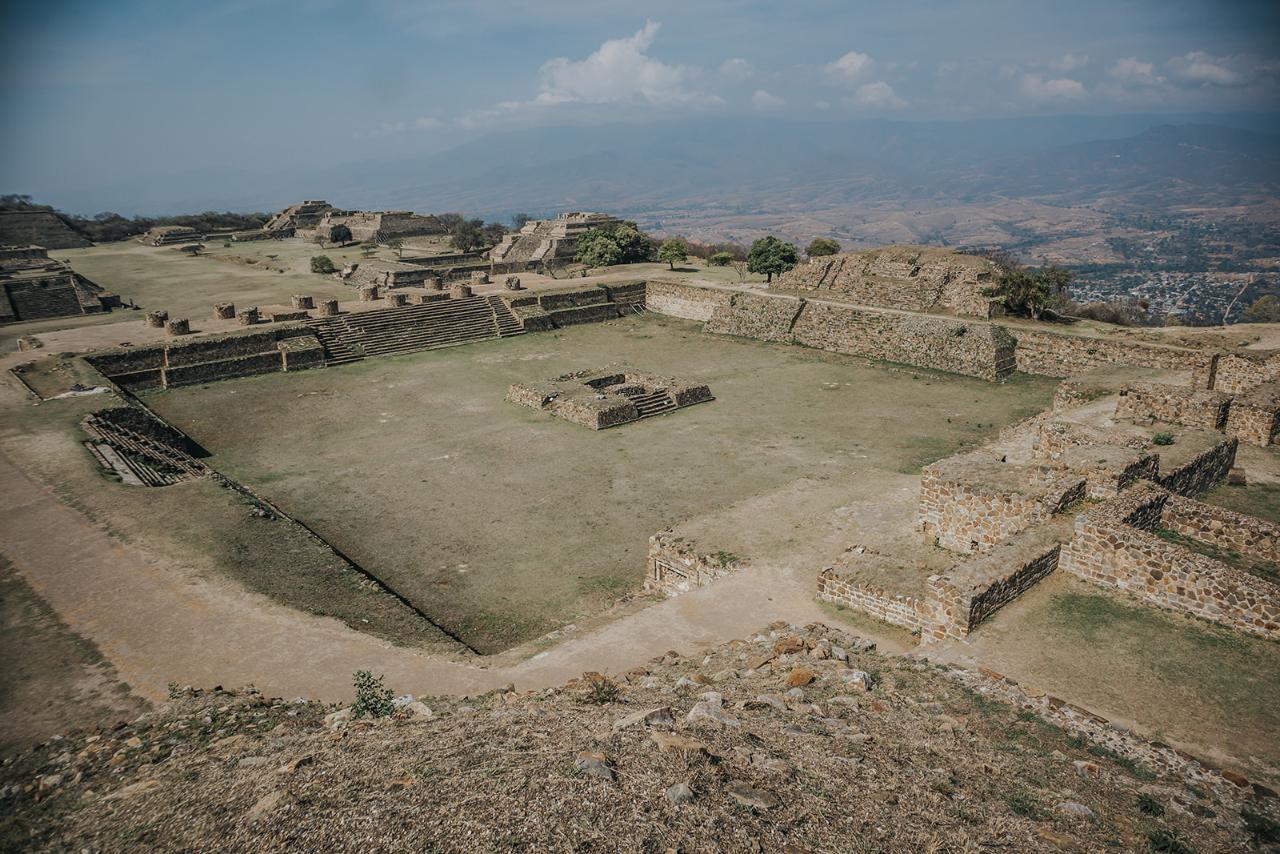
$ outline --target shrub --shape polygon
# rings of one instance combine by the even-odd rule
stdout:
[[[820,257],[833,255],[839,253],[841,248],[839,243],[830,238],[824,237],[815,237],[806,248],[805,254],[811,257]]]
[[[1192,849],[1178,832],[1160,829],[1147,832],[1149,849],[1154,852],[1162,852],[1166,854],[1192,854]]]
[[[709,266],[715,266],[719,267],[728,266],[732,260],[732,255],[727,252],[718,252],[711,255],[708,259]]]
[[[604,705],[615,701],[619,693],[618,685],[607,677],[600,677],[589,682],[589,689],[588,700],[597,705]]]
[[[353,718],[369,717],[378,718],[390,716],[394,710],[393,701],[394,692],[383,685],[383,676],[375,677],[368,671],[361,670],[353,673],[353,683],[356,693],[355,700],[351,707]]]
[[[1175,438],[1173,434],[1169,432],[1161,432],[1154,435],[1152,439],[1153,444],[1160,446],[1167,446],[1173,444]]]
[[[1020,791],[1008,795],[1005,799],[1006,804],[1012,812],[1018,815],[1029,817],[1037,814],[1037,806],[1034,798],[1030,793]]]
[[[1071,316],[1124,326],[1144,325],[1150,321],[1149,304],[1146,300],[1131,298],[1130,299],[1107,302],[1077,303],[1067,303],[1063,309],[1064,313]]]
[[[1164,814],[1165,809],[1158,799],[1148,793],[1141,793],[1138,798],[1137,805],[1141,812],[1147,815],[1158,817]]]
[[[337,268],[329,257],[325,255],[311,256],[310,263],[310,269],[312,273],[327,274],[335,272]]]

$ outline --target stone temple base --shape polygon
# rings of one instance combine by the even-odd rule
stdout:
[[[550,412],[566,420],[598,430],[668,413],[683,407],[712,400],[713,396],[707,385],[682,382],[677,379],[646,374],[627,367],[613,366],[600,370],[585,370],[563,375],[541,383],[516,383],[509,387],[506,399],[511,402]]]

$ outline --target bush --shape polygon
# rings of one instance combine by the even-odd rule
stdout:
[[[718,252],[713,254],[707,259],[710,266],[715,266],[719,267],[728,266],[733,259],[731,254],[727,252]]]
[[[617,684],[606,677],[600,677],[589,682],[589,692],[588,697],[589,701],[597,705],[604,705],[615,701],[619,694],[619,689]]]
[[[1067,302],[1063,308],[1063,313],[1071,316],[1124,326],[1143,325],[1149,321],[1149,302],[1135,298],[1108,302],[1076,303]]]
[[[329,274],[336,272],[336,268],[332,260],[326,255],[311,256],[310,263],[310,269],[312,273]]]
[[[1171,432],[1161,432],[1154,435],[1152,439],[1153,444],[1160,446],[1168,446],[1173,444],[1175,437]]]
[[[798,261],[798,253],[796,247],[770,235],[754,241],[748,254],[747,268],[750,272],[767,275],[766,281],[771,282],[774,275],[782,274],[792,269]]]
[[[1147,815],[1158,817],[1164,814],[1165,809],[1158,799],[1146,792],[1139,794],[1137,805],[1140,811]]]
[[[390,716],[394,709],[393,700],[394,692],[383,685],[383,677],[375,677],[368,671],[361,670],[353,673],[353,683],[356,693],[355,700],[351,707],[353,718],[369,717],[378,718]]]
[[[841,250],[840,244],[831,238],[823,237],[817,237],[812,240],[810,244],[806,247],[805,254],[812,258],[828,256],[838,254]]]

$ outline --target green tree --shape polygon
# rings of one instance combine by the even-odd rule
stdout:
[[[578,238],[576,251],[575,260],[590,267],[610,266],[621,262],[621,249],[611,233],[604,229],[595,228],[587,231]]]
[[[350,230],[346,225],[339,224],[330,227],[330,240],[336,244],[343,245],[352,240],[353,236]]]
[[[327,274],[331,274],[337,270],[332,260],[326,255],[311,256],[310,263],[310,269],[312,273]]]
[[[519,213],[512,216],[513,229],[519,231],[525,225],[533,219],[528,213]]]
[[[715,266],[719,267],[728,266],[733,259],[731,254],[727,252],[716,252],[707,259],[710,266]]]
[[[385,244],[396,253],[398,259],[403,257],[404,243],[403,239],[397,237],[390,240]]]
[[[487,241],[483,228],[483,221],[478,219],[460,221],[451,232],[451,243],[458,252],[470,252],[486,245]]]
[[[1055,265],[1039,269],[1014,268],[1001,273],[997,287],[989,295],[998,296],[1009,313],[1028,316],[1037,320],[1047,311],[1058,308],[1065,302],[1071,277],[1071,272]]]
[[[748,253],[748,271],[766,275],[767,282],[771,282],[773,275],[787,272],[795,266],[798,261],[797,248],[792,244],[784,242],[770,235],[754,241]]]
[[[841,250],[840,244],[831,238],[823,237],[815,237],[806,248],[805,254],[811,258],[829,256],[839,253]]]
[[[1261,297],[1252,303],[1241,316],[1240,322],[1249,323],[1275,323],[1280,322],[1280,300],[1277,296],[1268,294]]]
[[[669,262],[670,269],[674,270],[674,263],[678,261],[683,262],[687,260],[688,256],[688,251],[684,241],[677,238],[673,238],[665,241],[661,244],[657,254],[658,260]]]

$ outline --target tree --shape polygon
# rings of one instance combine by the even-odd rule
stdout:
[[[1241,316],[1240,322],[1247,323],[1275,323],[1280,322],[1280,298],[1274,295],[1268,294],[1262,296],[1251,304]]]
[[[676,237],[665,241],[661,245],[657,254],[658,260],[669,262],[670,269],[674,270],[674,263],[677,261],[683,262],[687,260],[688,253],[685,243]]]
[[[316,231],[312,238],[312,242],[324,249],[329,239],[323,229]]]
[[[1071,278],[1071,272],[1053,265],[1048,267],[1036,270],[1019,267],[1002,273],[995,290],[987,293],[1000,298],[1009,313],[1025,315],[1037,320],[1047,311],[1057,308],[1064,303]]]
[[[404,243],[403,239],[397,237],[390,240],[385,244],[397,253],[397,258],[402,258],[403,255]]]
[[[787,272],[795,266],[798,261],[797,248],[792,244],[784,242],[771,235],[754,241],[749,251],[747,262],[749,271],[766,275],[767,282],[771,282],[773,275]]]
[[[486,237],[483,228],[483,221],[478,219],[465,220],[457,224],[451,232],[451,241],[454,248],[463,253],[470,252],[481,247],[486,244]]]
[[[719,267],[728,266],[733,259],[732,255],[727,252],[716,252],[707,259],[710,266],[715,266]]]
[[[841,249],[840,244],[831,238],[823,237],[815,237],[806,248],[805,254],[811,258],[829,256],[839,253]]]
[[[311,256],[310,263],[310,269],[312,273],[329,274],[336,272],[336,268],[332,260],[326,255]]]
[[[611,233],[604,229],[592,228],[578,238],[575,260],[591,267],[611,266],[620,262],[621,250]]]
[[[344,245],[352,240],[353,236],[349,228],[345,225],[340,224],[330,227],[330,240],[335,243],[340,245]]]
[[[745,282],[749,271],[749,262],[745,260],[732,259],[730,264],[737,274],[740,282]]]
[[[448,233],[452,233],[456,227],[465,221],[463,214],[454,212],[438,214],[437,219]]]
[[[533,219],[528,213],[519,213],[512,216],[513,229],[519,231],[525,225]]]

